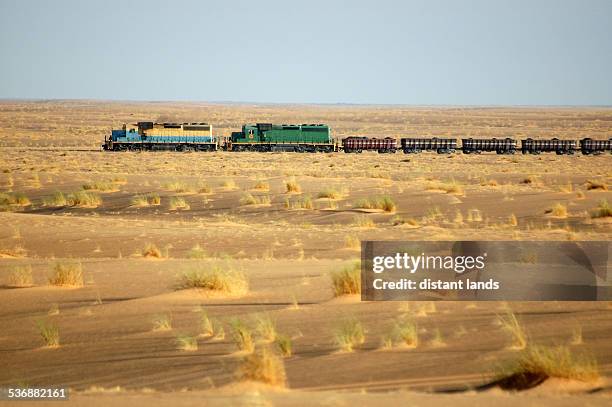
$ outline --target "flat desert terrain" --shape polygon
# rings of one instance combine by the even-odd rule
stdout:
[[[612,304],[606,302],[362,302],[358,295],[335,295],[332,273],[351,269],[360,255],[360,240],[611,240],[612,156],[513,155],[362,154],[102,152],[99,146],[112,127],[137,120],[210,122],[216,134],[227,136],[246,122],[328,123],[337,135],[405,136],[609,138],[612,134],[612,108],[449,108],[378,106],[316,106],[70,101],[1,101],[0,114],[0,386],[69,386],[72,402],[81,405],[147,405],[154,401],[180,405],[277,405],[452,404],[609,405],[612,401]],[[571,358],[588,357],[598,374],[584,380],[553,378],[519,393],[494,385],[503,366],[521,357],[531,346],[560,347]],[[206,290],[198,279],[208,272],[219,276],[223,290]],[[272,378],[267,385],[251,381],[261,375]]]

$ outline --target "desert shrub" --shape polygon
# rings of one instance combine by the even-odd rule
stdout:
[[[0,206],[4,210],[9,211],[13,207],[22,207],[30,205],[31,203],[28,197],[24,194],[19,192],[13,193],[0,193]]]
[[[16,266],[10,271],[9,278],[9,285],[13,287],[28,287],[33,285],[32,269],[30,265],[25,265],[21,266]]]
[[[266,205],[270,204],[271,201],[269,196],[265,195],[258,196],[254,196],[250,193],[245,193],[241,199],[240,202],[241,205]]]
[[[361,246],[361,242],[358,236],[352,235],[347,235],[345,238],[345,247],[351,249],[359,249]]]
[[[54,324],[50,322],[39,320],[37,323],[38,331],[45,343],[45,346],[50,347],[57,347],[60,345],[60,341],[59,328]]]
[[[116,191],[118,189],[116,184],[110,181],[93,181],[82,185],[82,189],[87,191],[90,190],[94,190],[102,192]]]
[[[175,180],[164,184],[163,187],[164,189],[177,193],[192,193],[195,191],[195,187],[184,182]]]
[[[536,386],[548,378],[557,378],[590,382],[599,379],[599,370],[596,360],[591,356],[584,354],[573,354],[570,349],[564,346],[548,347],[533,345],[525,349],[516,359],[498,367],[496,381],[503,389],[522,390]]]
[[[83,277],[83,273],[81,263],[77,262],[57,262],[53,267],[52,274],[49,280],[49,284],[57,286],[83,286],[84,282]]]
[[[244,351],[249,353],[253,352],[254,348],[254,344],[252,332],[248,326],[241,320],[237,318],[230,320],[230,324],[232,331],[232,337],[236,345],[240,351]]]
[[[319,192],[317,196],[319,198],[326,198],[334,200],[339,199],[342,197],[342,192],[334,188],[329,187]]]
[[[449,194],[463,194],[464,192],[463,186],[455,180],[451,180],[449,181],[430,181],[425,185],[425,189],[428,190],[443,191]]]
[[[254,381],[266,383],[271,385],[284,387],[286,383],[286,375],[283,360],[268,348],[263,348],[247,356],[237,370],[237,376],[240,380],[247,381]]]
[[[415,322],[409,319],[405,319],[395,322],[393,330],[393,336],[395,340],[399,341],[403,345],[409,347],[414,348],[418,346],[418,333],[417,326]]]
[[[352,316],[339,322],[337,326],[334,330],[334,339],[341,351],[352,352],[356,346],[363,344],[365,340],[365,335],[363,327],[360,321]]]
[[[332,285],[336,297],[344,295],[357,294],[361,294],[361,263],[357,261],[351,265],[331,273]]]
[[[197,288],[205,290],[221,292],[233,294],[245,294],[248,290],[248,282],[245,275],[237,270],[220,268],[220,266],[214,266],[209,268],[197,268],[186,271],[179,277],[178,288],[183,289]]]
[[[144,195],[138,194],[131,199],[131,203],[133,206],[140,207],[144,207],[149,206],[149,202],[146,195]]]

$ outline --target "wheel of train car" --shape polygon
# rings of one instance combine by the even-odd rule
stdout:
[[[359,154],[363,153],[362,152],[362,149],[358,149],[357,152]]]

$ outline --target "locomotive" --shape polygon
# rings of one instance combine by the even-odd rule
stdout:
[[[330,126],[323,124],[283,124],[279,125],[268,123],[244,124],[239,132],[231,132],[231,137],[227,139],[213,135],[212,125],[205,123],[158,123],[146,121],[130,125],[124,124],[121,130],[112,130],[110,137],[105,137],[103,150],[113,151],[167,150],[174,151],[216,151],[220,149],[229,151],[288,152],[320,152],[331,153],[341,150],[347,153],[361,153],[365,151],[374,151],[380,153],[395,153],[400,149],[406,154],[420,153],[426,151],[432,151],[442,155],[461,151],[465,154],[479,154],[485,152],[494,152],[498,154],[515,154],[518,150],[523,154],[539,154],[549,152],[572,155],[579,150],[584,155],[595,155],[607,152],[612,153],[612,138],[605,140],[595,140],[587,137],[581,140],[538,139],[529,138],[520,140],[520,150],[514,138],[463,138],[459,147],[457,138],[402,138],[398,140],[392,137],[373,137],[351,136],[341,139],[339,143],[332,137]]]

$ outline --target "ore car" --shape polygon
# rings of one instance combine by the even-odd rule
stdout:
[[[361,153],[364,151],[376,151],[379,153],[395,153],[397,149],[397,139],[389,137],[383,138],[361,137],[352,136],[342,139],[342,147],[345,153]]]
[[[585,138],[580,141],[580,147],[582,154],[587,155],[596,154],[600,154],[608,151],[612,153],[612,138],[607,140],[594,140],[590,138]]]
[[[469,138],[467,139],[462,139],[462,149],[464,154],[487,152],[495,152],[498,154],[515,154],[517,145],[516,140],[510,138],[500,139],[493,138],[491,139],[477,139]]]
[[[244,124],[240,132],[233,132],[227,146],[227,150],[238,151],[259,151],[263,152],[274,151],[313,152],[334,152],[336,149],[335,143],[331,135],[330,128],[324,124],[287,124],[277,125],[266,123],[259,123],[255,124]]]
[[[176,151],[215,151],[218,147],[218,139],[212,135],[212,125],[205,123],[167,123],[139,122],[131,125],[124,124],[121,130],[113,130],[102,146],[104,150],[113,151],[165,150]]]
[[[543,152],[554,152],[559,155],[566,154],[574,154],[577,144],[575,140],[560,140],[556,138],[551,139],[537,140],[530,138],[521,140],[521,150],[523,154],[539,154]]]
[[[435,151],[439,154],[448,153],[454,153],[457,148],[457,139],[451,138],[432,138],[401,138],[401,148],[405,154],[412,153],[419,153],[423,151]]]

